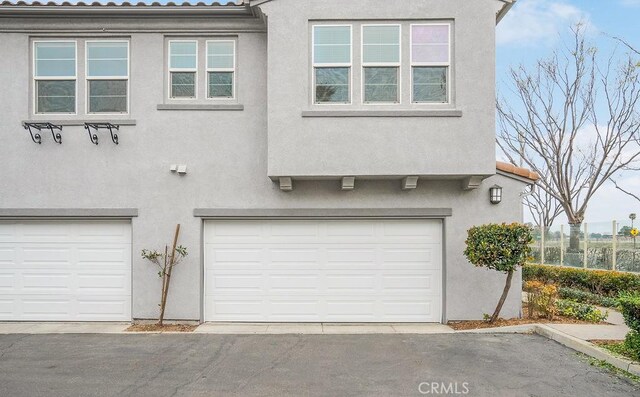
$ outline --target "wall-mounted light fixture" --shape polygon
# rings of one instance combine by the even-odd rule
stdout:
[[[490,202],[495,205],[501,203],[502,199],[503,188],[502,187],[498,185],[493,185],[489,190]]]

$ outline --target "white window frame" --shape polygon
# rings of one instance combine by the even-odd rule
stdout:
[[[435,22],[431,23],[420,23],[410,24],[409,38],[410,42],[409,50],[410,60],[410,103],[414,105],[445,106],[448,106],[452,104],[452,83],[451,79],[452,73],[452,46],[453,24],[450,22]],[[447,26],[448,30],[448,62],[415,62],[413,59],[413,30],[414,26]],[[418,102],[414,101],[414,67],[447,67],[447,102]]]
[[[84,61],[85,71],[85,113],[89,116],[122,115],[126,115],[130,114],[130,64],[131,60],[130,49],[130,40],[118,39],[101,39],[97,40],[93,39],[84,41],[85,47]],[[109,76],[89,77],[88,60],[88,51],[90,43],[105,43],[103,42],[125,43],[127,46],[127,77],[117,76]],[[127,108],[125,113],[117,113],[89,112],[90,102],[90,93],[89,82],[96,80],[126,80],[127,84]]]
[[[60,115],[78,115],[78,96],[79,92],[78,75],[78,40],[62,39],[55,39],[39,40],[32,40],[32,85],[33,93],[32,104],[33,108],[32,113],[35,115],[51,116]],[[75,72],[73,78],[69,77],[53,77],[49,76],[45,77],[36,77],[36,43],[63,43],[73,43],[75,48]],[[75,81],[75,88],[74,113],[50,113],[38,112],[37,101],[38,96],[37,87],[37,81],[41,80]]]
[[[199,59],[198,55],[199,51],[199,42],[195,39],[171,39],[167,41],[167,68],[168,72],[167,79],[167,96],[169,100],[176,101],[190,101],[197,100],[198,96],[198,73]],[[196,64],[195,68],[171,68],[171,42],[192,43],[196,43]],[[185,72],[194,73],[194,97],[172,97],[171,76],[172,72]]]
[[[371,106],[382,105],[398,105],[402,103],[402,54],[402,25],[397,23],[391,23],[387,24],[383,23],[378,23],[370,24],[361,24],[361,87],[361,101],[363,105]],[[387,27],[390,26],[397,26],[399,30],[399,62],[364,62],[364,45],[364,31],[365,27]],[[365,76],[365,67],[378,67],[382,68],[387,67],[396,67],[398,75],[397,86],[397,102],[367,102],[365,99],[365,87],[366,83]]]
[[[353,24],[311,24],[312,34],[311,44],[312,52],[312,86],[311,95],[312,93],[311,103],[317,106],[338,106],[353,105],[353,83],[354,77],[353,62],[354,58],[353,31]],[[317,65],[315,61],[315,27],[348,27],[350,31],[350,63],[341,63],[321,64]],[[349,68],[349,101],[344,103],[324,102],[316,102],[316,68]]]
[[[237,45],[236,40],[230,39],[207,39],[205,42],[205,67],[206,91],[205,96],[207,100],[218,101],[230,101],[236,99],[237,57]],[[222,43],[233,43],[233,68],[209,68],[209,48],[208,43],[215,43],[213,42]],[[233,74],[232,83],[232,97],[213,97],[209,95],[209,88],[210,84],[209,79],[209,72],[230,72]]]

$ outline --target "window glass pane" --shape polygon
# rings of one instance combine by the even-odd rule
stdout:
[[[36,106],[36,113],[75,113],[75,90],[76,82],[72,80],[68,81],[55,80],[51,81],[43,80],[38,80],[36,83],[36,93],[37,97]]]
[[[209,98],[233,98],[233,72],[209,72],[208,93]]]
[[[76,48],[74,42],[41,42],[34,43],[35,49],[35,77],[74,77],[76,73]]]
[[[127,112],[127,80],[95,80],[89,82],[89,113],[123,113]]]
[[[413,67],[413,102],[421,102],[444,103],[448,102],[447,87],[447,67]]]
[[[389,102],[393,103],[398,102],[398,68],[395,67],[391,68],[376,68],[368,67],[364,69],[365,91],[365,102]]]
[[[175,69],[197,69],[197,42],[169,42],[170,60],[170,68]]]
[[[171,72],[171,98],[195,98],[195,78],[196,74],[191,72]]]
[[[207,42],[207,68],[212,69],[234,69],[234,42]]]
[[[87,64],[88,68],[87,73],[88,77],[128,77],[128,43],[124,42],[87,42]]]
[[[369,63],[396,63],[400,62],[400,26],[365,26],[363,29],[363,61]]]
[[[418,25],[412,27],[412,62],[449,63],[449,25]]]
[[[314,26],[314,63],[319,64],[346,63],[351,63],[351,28],[348,26]]]
[[[349,80],[350,68],[316,68],[315,72],[316,84],[316,103],[348,103],[350,99]]]

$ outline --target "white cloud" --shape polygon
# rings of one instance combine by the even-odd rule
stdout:
[[[553,44],[558,38],[558,32],[564,31],[571,25],[581,21],[590,22],[589,13],[565,1],[555,0],[520,0],[501,22],[497,30],[497,41],[499,45],[532,46],[543,44]],[[640,0],[622,0],[627,1],[640,2]]]

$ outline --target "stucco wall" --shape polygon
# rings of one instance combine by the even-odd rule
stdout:
[[[341,0],[276,0],[261,6],[268,19],[269,37],[269,170],[269,176],[376,175],[487,175],[494,173],[495,163],[495,33],[496,15],[493,1],[443,0],[406,0],[402,1],[374,0],[345,1]],[[412,105],[408,93],[410,85],[408,29],[404,29],[402,79],[401,89],[406,94],[401,105],[363,105],[357,102],[351,105],[313,105],[310,27],[314,22],[341,21],[348,20],[368,22],[413,21],[453,21],[452,74],[453,93],[451,105]],[[401,118],[333,117],[329,118],[301,117],[303,111],[340,111],[347,110],[390,111],[402,109],[460,110],[464,117],[415,117]],[[353,40],[354,76],[359,76],[360,52],[359,31],[355,31]],[[359,80],[355,79],[352,88],[354,92],[360,90]]]
[[[270,26],[276,26],[269,35],[256,31],[253,21],[238,34],[238,96],[244,111],[157,111],[157,105],[164,102],[164,36],[157,24],[144,30],[145,23],[110,21],[57,20],[49,25],[24,23],[25,33],[0,33],[0,86],[4,88],[0,100],[0,208],[138,208],[139,216],[133,220],[133,318],[155,318],[160,286],[155,270],[138,256],[142,248],[159,248],[170,241],[176,223],[182,224],[181,244],[189,247],[190,255],[174,273],[167,317],[175,319],[200,319],[202,278],[201,219],[193,217],[193,208],[452,208],[454,215],[446,220],[446,311],[449,319],[480,318],[495,307],[505,276],[473,268],[462,256],[466,228],[474,224],[521,220],[520,194],[524,184],[498,175],[488,179],[478,191],[462,191],[459,180],[422,180],[415,191],[400,191],[400,180],[358,180],[355,192],[341,192],[338,180],[296,181],[294,192],[284,193],[267,176],[282,169],[318,173],[339,174],[349,168],[349,174],[371,173],[398,174],[491,174],[495,172],[493,133],[493,27],[489,22],[494,8],[477,7],[466,1],[408,1],[403,8],[386,1],[313,2],[308,16],[340,18],[408,17],[457,17],[457,25],[478,27],[470,32],[458,27],[457,62],[468,65],[458,67],[456,107],[465,112],[461,119],[302,119],[299,112],[307,106],[307,50],[297,51],[306,43],[307,21],[290,8],[295,1],[278,0],[265,6],[281,4],[282,10],[268,9]],[[118,147],[102,132],[98,146],[92,144],[82,126],[65,126],[62,145],[56,145],[45,132],[42,145],[34,144],[19,123],[29,119],[30,54],[29,31],[46,28],[68,33],[36,33],[41,37],[57,37],[81,30],[83,37],[108,37],[117,26],[119,36],[131,36],[131,114],[122,118],[137,120],[135,126],[122,126]],[[168,31],[185,30],[187,38],[217,32],[218,21],[212,21],[210,33],[202,20],[166,22]],[[488,187],[497,182],[505,187],[505,202],[495,207],[488,203]],[[508,316],[519,314],[519,294],[512,293],[503,313]],[[170,164],[187,164],[188,175],[181,177],[169,172]],[[291,37],[292,30],[277,27],[279,23],[303,30]],[[288,42],[292,46],[285,60],[280,59]],[[479,37],[476,48],[471,49],[470,36]],[[358,3],[358,9],[343,4]],[[8,24],[0,20],[0,30]]]

